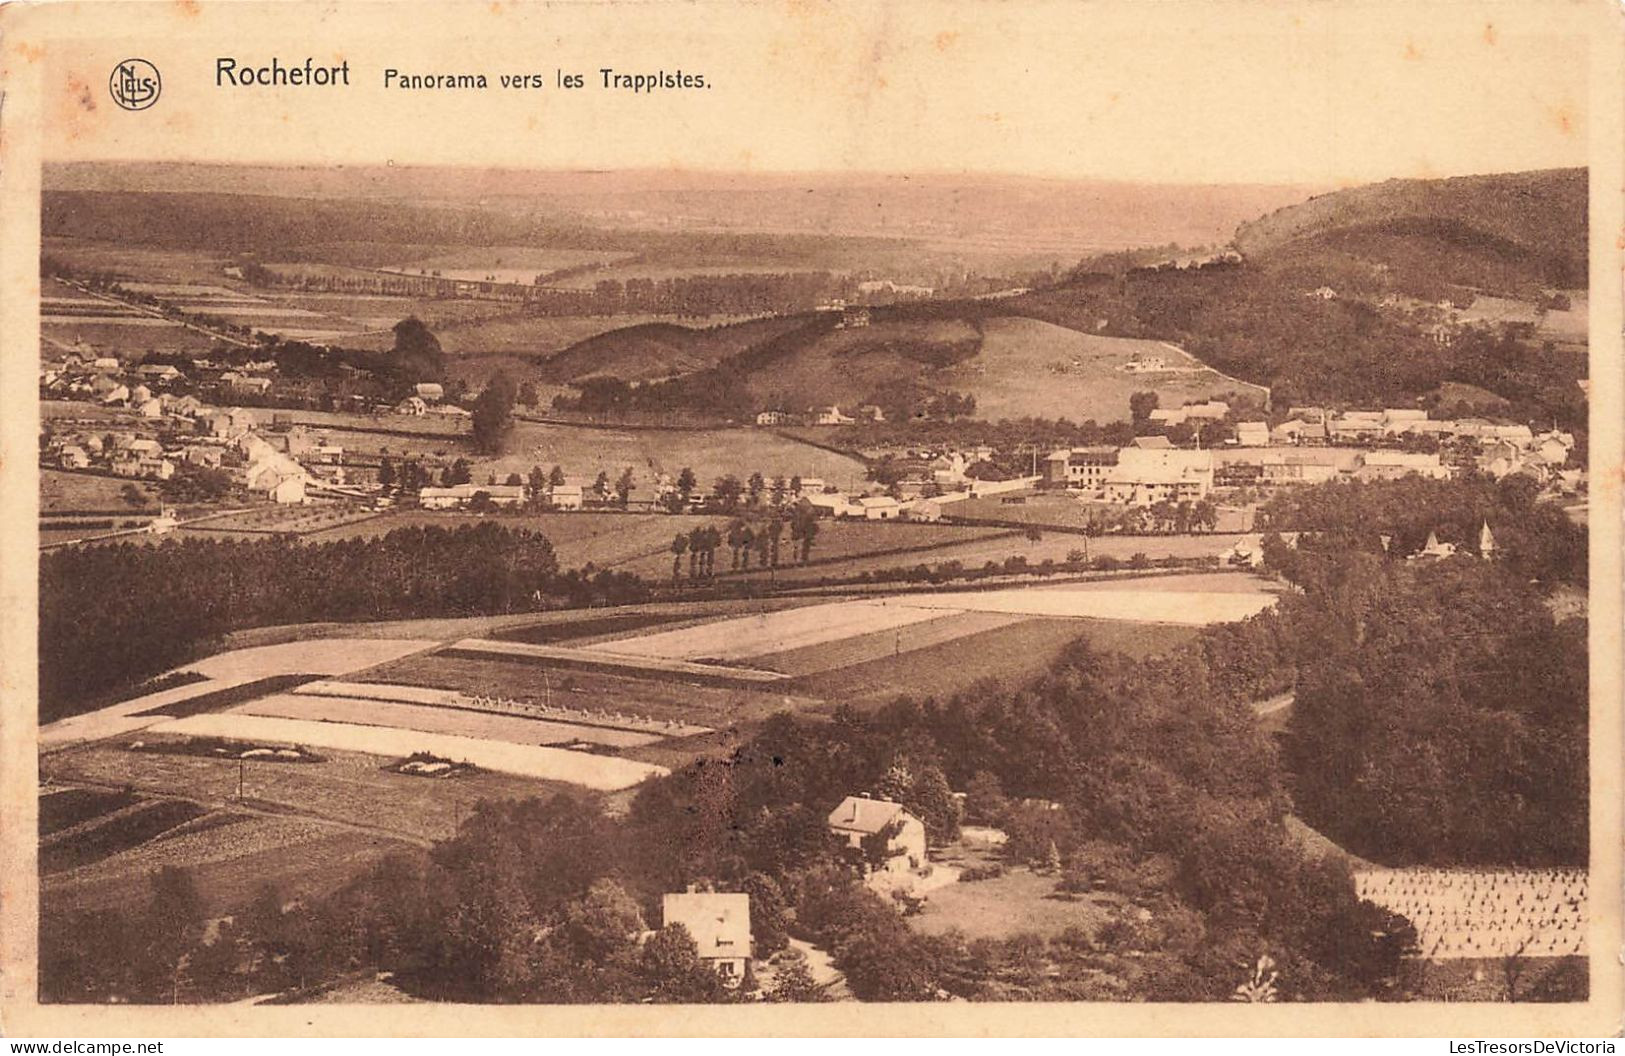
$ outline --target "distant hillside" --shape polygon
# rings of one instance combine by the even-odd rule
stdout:
[[[773,317],[726,326],[698,329],[667,323],[649,323],[606,331],[576,343],[541,361],[541,374],[545,379],[561,384],[597,376],[612,376],[627,381],[645,381],[705,370],[760,343],[805,324],[805,317]]]
[[[1331,278],[1340,267],[1356,282],[1362,272],[1401,290],[1415,283],[1448,283],[1513,292],[1534,287],[1578,288],[1587,285],[1587,170],[1567,169],[1429,180],[1398,180],[1321,195],[1240,225],[1234,243],[1249,262],[1266,265],[1290,264],[1324,271]]]
[[[42,178],[47,192],[178,192],[357,201],[417,206],[436,204],[481,209],[521,219],[551,217],[554,224],[617,229],[658,228],[670,235],[764,233],[807,239],[904,239],[922,246],[1060,261],[1110,248],[1173,243],[1199,245],[1225,241],[1238,223],[1271,208],[1302,199],[1314,188],[1279,185],[1169,185],[1090,180],[1075,181],[985,174],[738,173],[660,170],[578,172],[419,166],[252,166],[164,163],[81,163],[46,165]]]
[[[762,259],[784,263],[787,270],[828,266],[832,252],[862,250],[893,250],[904,244],[892,239],[741,231],[644,231],[600,227],[533,206],[522,212],[461,203],[438,205],[393,201],[383,198],[306,198],[238,193],[61,189],[42,192],[42,237],[71,238],[130,247],[208,250],[223,253],[254,253],[271,260],[348,263],[367,266],[415,259],[453,247],[530,246],[597,250],[692,262]]]
[[[259,252],[296,260],[296,247],[375,242],[423,245],[523,244],[560,234],[557,226],[516,223],[513,218],[467,209],[426,208],[376,200],[305,199],[241,194],[61,190],[42,194],[42,236],[67,237],[153,248],[200,248],[223,252]]]
[[[698,410],[733,418],[765,408],[801,412],[810,407],[836,405],[849,412],[867,403],[881,407],[889,420],[949,413],[990,420],[1036,417],[1107,422],[1127,419],[1131,393],[1153,389],[1168,407],[1216,396],[1246,398],[1261,406],[1268,395],[1257,387],[1204,368],[1179,349],[1157,342],[1098,335],[1009,315],[998,302],[962,302],[873,309],[868,326],[841,326],[837,316],[823,314],[755,321],[702,331],[667,325],[634,326],[583,341],[545,363],[544,369],[592,390],[589,398],[630,400],[644,410]],[[658,377],[663,369],[676,377],[637,393],[593,383],[613,376],[623,381]],[[731,345],[739,351],[692,373],[676,369],[681,362],[718,354]],[[1131,360],[1154,358],[1166,360],[1170,370],[1132,374],[1124,368]]]

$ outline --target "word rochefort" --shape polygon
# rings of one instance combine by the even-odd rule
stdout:
[[[350,71],[347,58],[337,65],[316,66],[313,57],[306,57],[302,65],[284,65],[280,59],[272,58],[269,64],[257,66],[240,64],[236,58],[216,58],[216,86],[316,86],[320,87],[348,86]]]

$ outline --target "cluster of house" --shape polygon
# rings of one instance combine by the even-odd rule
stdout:
[[[128,409],[144,417],[161,418],[169,409],[162,391],[188,381],[188,374],[172,364],[145,363],[131,367],[115,357],[98,353],[90,347],[82,345],[64,352],[59,359],[49,360],[42,356],[40,375],[41,394],[47,398],[79,399]],[[275,364],[272,360],[255,361],[227,369],[205,357],[190,360],[191,382],[209,380],[223,393],[263,395],[271,388]]]
[[[173,402],[166,420],[150,434],[126,428],[107,429],[108,422],[60,420],[50,422],[41,457],[47,465],[70,470],[104,470],[121,477],[162,481],[172,478],[182,464],[230,471],[236,484],[279,504],[303,503],[307,487],[321,483],[301,461],[337,463],[343,449],[313,439],[302,429],[271,439],[259,433],[254,412],[244,408],[210,409],[189,396]]]
[[[1145,506],[1164,501],[1195,502],[1207,498],[1216,485],[1286,485],[1323,482],[1336,479],[1393,480],[1413,474],[1432,479],[1446,479],[1454,473],[1452,467],[1442,463],[1439,454],[1385,450],[1308,452],[1255,449],[1194,450],[1174,447],[1165,437],[1140,437],[1129,447],[1083,447],[1053,451],[1043,462],[1043,482],[1049,486],[1081,490],[1086,497],[1125,505]]]
[[[865,404],[855,408],[853,414],[845,414],[838,405],[831,405],[808,408],[805,412],[791,412],[780,409],[765,410],[756,415],[755,421],[758,426],[766,427],[796,425],[833,426],[853,424],[859,421],[882,422],[886,420],[883,410],[875,404]]]
[[[1471,452],[1466,460],[1496,479],[1521,472],[1546,483],[1559,481],[1572,488],[1584,477],[1581,469],[1568,467],[1575,444],[1574,434],[1554,428],[1538,433],[1525,424],[1498,422],[1483,418],[1431,419],[1420,409],[1355,410],[1334,414],[1320,407],[1294,407],[1289,410],[1287,419],[1268,432],[1270,444],[1303,446],[1354,445],[1400,441],[1406,438],[1429,438],[1439,443],[1463,441]]]
[[[1573,488],[1583,481],[1583,470],[1565,468],[1575,443],[1573,434],[1556,430],[1536,435],[1529,427],[1476,420],[1430,421],[1422,411],[1352,412],[1330,422],[1292,418],[1272,430],[1263,422],[1239,422],[1235,442],[1209,450],[1178,448],[1166,436],[1141,436],[1129,447],[1097,446],[1055,450],[1043,460],[1043,484],[1081,490],[1102,501],[1145,506],[1161,501],[1196,501],[1206,497],[1215,486],[1286,486],[1339,480],[1394,480],[1414,474],[1428,479],[1448,479],[1462,463],[1472,465],[1496,478],[1523,472],[1543,482],[1558,481]],[[1353,445],[1404,435],[1429,435],[1474,438],[1479,444],[1468,458],[1448,461],[1439,453]],[[1210,420],[1220,404],[1179,408]]]

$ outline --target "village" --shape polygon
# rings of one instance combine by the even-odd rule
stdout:
[[[470,412],[435,383],[419,383],[400,402],[362,412],[320,415],[238,404],[244,394],[265,395],[277,373],[271,361],[226,370],[199,356],[182,369],[170,363],[133,363],[87,349],[41,365],[41,391],[50,408],[41,438],[41,464],[54,469],[160,483],[210,470],[227,473],[205,492],[211,500],[282,505],[326,504],[371,509],[409,503],[427,510],[657,511],[683,513],[806,505],[819,515],[841,520],[936,522],[957,516],[992,522],[1013,511],[987,508],[991,496],[1005,506],[1046,491],[1063,493],[1094,514],[1103,531],[1144,531],[1149,509],[1203,505],[1204,515],[1179,519],[1186,528],[1219,527],[1214,502],[1226,507],[1229,530],[1248,530],[1251,509],[1276,489],[1341,480],[1447,479],[1464,472],[1527,477],[1556,499],[1573,502],[1585,493],[1585,468],[1575,460],[1573,433],[1481,417],[1434,419],[1423,410],[1395,408],[1369,410],[1295,406],[1264,418],[1248,418],[1217,399],[1148,411],[1128,446],[1095,445],[1042,451],[1035,443],[1002,450],[989,444],[864,446],[855,452],[870,468],[867,482],[830,481],[809,471],[765,479],[744,463],[714,489],[685,471],[638,472],[554,464],[551,472],[478,476],[462,448]],[[348,431],[423,433],[430,421],[440,457],[382,453],[344,446]],[[859,419],[832,406],[812,409],[803,421],[819,425],[850,425]],[[782,412],[765,412],[755,420],[763,430],[789,424]],[[868,421],[884,421],[878,407],[856,412]],[[173,527],[160,517],[156,532]]]

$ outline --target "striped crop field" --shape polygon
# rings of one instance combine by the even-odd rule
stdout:
[[[198,715],[155,726],[153,733],[199,737],[221,737],[235,740],[276,744],[288,744],[397,757],[424,751],[446,759],[504,773],[572,784],[599,791],[616,791],[636,785],[648,777],[667,773],[665,768],[641,762],[562,749],[457,735],[336,722],[280,718],[236,713]]]

